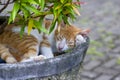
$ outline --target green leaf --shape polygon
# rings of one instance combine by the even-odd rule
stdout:
[[[11,15],[9,19],[8,24],[9,24],[13,21],[14,21],[17,14],[20,8],[20,4],[17,2],[15,2],[14,5]]]
[[[42,24],[43,22],[38,21],[34,20],[34,27],[37,28],[40,33],[41,31],[47,34],[48,34],[48,31],[44,28]]]
[[[38,21],[34,20],[34,27],[38,29],[40,33],[40,29],[39,26],[40,28],[40,23]]]
[[[63,10],[63,8],[59,8],[61,9],[58,9],[57,13],[58,11],[58,16]]]
[[[78,10],[75,6],[72,6],[73,9],[76,14],[80,16],[80,12]]]
[[[61,3],[64,3],[65,0],[60,0]]]
[[[15,22],[15,24],[20,25],[24,25],[25,23],[25,19],[23,18],[24,17],[19,14],[16,15],[18,16],[16,16],[18,20]]]
[[[66,3],[64,6],[64,7],[67,6],[71,6],[71,3]]]
[[[24,15],[25,20],[30,16],[30,12],[25,8],[22,6],[21,9]]]
[[[67,16],[63,16],[63,21],[67,24],[69,24],[68,19],[68,17]]]
[[[24,24],[21,28],[20,33],[20,37],[22,38],[25,30],[25,26]]]
[[[44,18],[44,16],[40,17],[39,21],[40,25],[41,26],[42,26]]]
[[[65,7],[66,10],[62,13],[65,15],[68,15],[70,18],[71,19],[73,20],[76,19],[74,10],[73,10],[72,6],[67,7],[69,6]]]
[[[28,34],[29,36],[32,29],[33,25],[34,27],[33,20],[34,19],[29,19],[28,26]]]
[[[30,5],[31,4],[27,4],[23,3],[22,6],[23,6],[28,10],[31,12],[31,11],[35,13],[35,14],[39,14],[40,13],[35,7]]]
[[[36,1],[32,0],[21,0],[21,3],[28,3],[37,4]]]
[[[20,4],[16,2],[14,5],[12,13],[12,18],[13,22],[15,18],[17,14],[17,12],[18,12],[20,8]]]
[[[69,14],[71,20],[74,21],[76,18],[74,14]]]
[[[63,12],[63,14],[70,14],[70,13],[74,14],[73,8],[71,6],[68,6],[64,7],[65,9]]]
[[[40,4],[42,0],[38,0],[38,1]]]
[[[63,19],[63,15],[61,13],[58,17],[58,22],[59,24],[62,20]]]
[[[12,16],[10,16],[8,22],[9,25],[12,21]]]
[[[40,25],[40,29],[43,33],[44,32],[48,34],[48,32],[45,28],[45,26],[44,28],[42,24],[44,23],[44,16],[42,16],[39,20]]]
[[[62,4],[58,5],[56,8],[55,6],[55,10],[57,10],[61,8],[62,8],[63,5]]]
[[[53,20],[53,21],[50,28],[49,34],[54,30],[55,26],[57,20]]]
[[[56,20],[58,16],[58,11],[54,10],[53,11],[55,21]]]
[[[44,9],[45,4],[45,0],[41,0],[40,7],[41,5],[41,11],[45,10]]]
[[[46,30],[46,28],[42,26],[41,26],[40,30],[45,33],[48,34],[49,34],[48,30]]]

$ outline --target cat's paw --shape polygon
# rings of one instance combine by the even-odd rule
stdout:
[[[34,60],[32,59],[25,59],[21,60],[21,62],[30,62]]]
[[[17,60],[11,57],[8,57],[6,60],[7,63],[17,63]]]
[[[46,56],[40,55],[35,57],[34,56],[34,61],[37,61],[46,59]]]
[[[24,59],[20,61],[22,62],[26,62],[37,61],[46,59],[46,57],[42,55],[38,55],[40,56],[35,56],[28,59]]]

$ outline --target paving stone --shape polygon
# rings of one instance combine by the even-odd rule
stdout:
[[[108,68],[109,68],[113,67],[116,63],[116,59],[112,59],[104,63],[103,67]]]
[[[90,60],[90,56],[85,56],[84,63],[82,64],[87,64],[91,59]]]
[[[94,68],[98,66],[102,63],[100,61],[96,60],[91,60],[89,63],[84,65],[84,69],[87,70],[89,70],[96,69]]]
[[[120,71],[120,64],[117,65],[113,67],[113,68]]]
[[[109,56],[109,58],[114,58],[115,59],[120,58],[120,54],[119,53],[115,53],[111,51],[111,52],[107,54],[105,54]]]
[[[120,32],[118,28],[113,28],[113,27],[111,29],[108,30],[113,33],[112,34],[114,34],[114,35],[120,35]],[[116,24],[116,25],[119,25],[119,24]],[[119,27],[119,26],[116,26],[116,27]],[[112,26],[112,25],[111,26]]]
[[[119,71],[114,69],[107,68],[101,67],[99,67],[94,70],[94,71],[99,73],[111,75],[115,75],[119,74]]]
[[[119,47],[120,45],[120,39],[117,38],[114,43],[115,45]]]
[[[92,80],[89,78],[83,77],[79,80]]]
[[[114,80],[120,80],[120,75],[119,75],[115,77]]]
[[[88,71],[82,71],[81,74],[81,76],[91,79],[95,78],[99,75],[101,75],[99,73]]]
[[[111,80],[113,76],[111,75],[106,75],[104,74],[95,79],[96,80]]]
[[[90,79],[85,77],[81,77],[83,78],[79,80],[92,80]]]
[[[115,48],[113,50],[114,53],[120,53],[120,45]],[[119,41],[120,41],[120,40],[119,39]]]
[[[101,63],[108,61],[109,60],[109,56],[108,55],[104,55],[104,53],[102,57],[98,56],[95,58],[100,61],[101,61]],[[101,64],[101,65],[102,65],[103,64]]]

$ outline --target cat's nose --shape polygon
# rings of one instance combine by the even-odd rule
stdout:
[[[61,51],[62,51],[63,48],[62,47],[58,47],[58,50]]]

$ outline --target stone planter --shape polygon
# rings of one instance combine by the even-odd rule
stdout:
[[[80,70],[80,66],[83,61],[84,58],[89,44],[89,38],[87,37],[86,36],[87,42],[83,43],[82,45],[78,46],[71,51],[71,52],[57,56],[55,58],[43,60],[44,61],[39,61],[23,63],[9,64],[3,64],[5,63],[0,64],[0,80],[26,80],[24,79],[31,80],[80,80],[80,74],[79,76]]]

